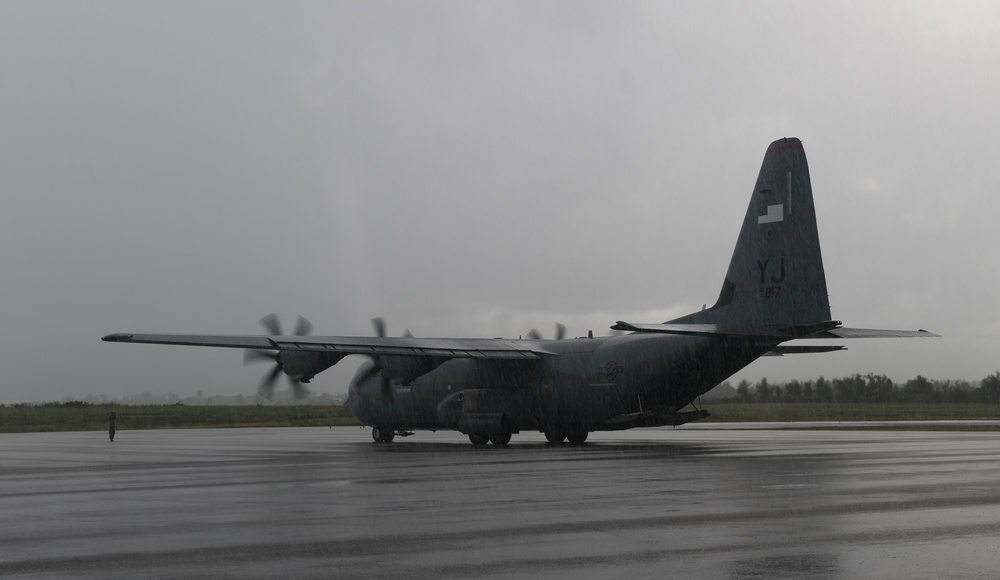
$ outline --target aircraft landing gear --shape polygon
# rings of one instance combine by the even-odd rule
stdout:
[[[490,435],[489,439],[492,444],[496,446],[505,446],[510,442],[512,435],[509,430],[504,430],[504,431],[496,433]]]
[[[570,443],[575,444],[581,444],[585,442],[589,434],[589,432],[584,428],[575,428],[570,430],[567,434],[567,438]]]
[[[470,442],[474,445],[485,445],[490,442],[495,446],[505,446],[510,442],[512,435],[511,430],[503,430],[484,433],[482,432],[470,432],[468,435]]]
[[[374,441],[378,443],[387,443],[392,442],[395,436],[394,430],[390,428],[379,426],[372,427],[372,436]]]
[[[561,444],[566,438],[566,435],[560,430],[551,429],[544,431],[545,438],[548,442],[555,445]]]

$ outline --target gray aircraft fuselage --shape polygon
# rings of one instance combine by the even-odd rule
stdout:
[[[371,374],[372,361],[361,367],[351,383],[347,409],[362,422],[395,431],[414,429],[475,429],[475,425],[461,425],[462,416],[502,417],[513,430],[533,430],[571,435],[598,430],[614,430],[649,424],[680,424],[687,417],[676,412],[772,348],[774,344],[750,344],[749,340],[660,334],[634,334],[618,336],[537,341],[556,356],[513,363],[470,359],[452,359],[405,385],[393,384],[387,389],[380,376]]]

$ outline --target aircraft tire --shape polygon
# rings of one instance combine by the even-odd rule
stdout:
[[[583,428],[576,428],[569,431],[567,435],[567,438],[570,443],[577,444],[581,444],[585,442],[589,434],[587,430]]]
[[[388,443],[393,441],[395,434],[392,429],[384,427],[377,426],[372,428],[372,437],[375,442],[384,443]]]
[[[490,438],[488,434],[478,433],[469,433],[468,435],[470,442],[474,445],[486,445]]]
[[[546,440],[550,443],[556,445],[561,444],[566,438],[565,434],[561,431],[557,430],[545,430],[544,433]]]
[[[511,431],[505,431],[497,433],[490,435],[489,439],[492,444],[496,446],[503,446],[507,445],[510,441],[512,436]]]

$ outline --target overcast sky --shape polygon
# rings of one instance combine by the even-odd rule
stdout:
[[[902,382],[915,376],[976,381],[1000,367],[1000,74],[1000,4],[992,2],[652,2],[30,2],[0,3],[0,403],[160,393],[253,394],[265,367],[243,367],[240,351],[102,343],[109,332],[260,333],[259,317],[276,311],[290,330],[299,312],[314,322],[316,335],[371,335],[371,317],[384,316],[393,335],[515,337],[536,327],[549,337],[558,321],[573,335],[603,334],[614,321],[662,322],[716,301],[767,143],[786,135],[802,138],[809,161],[833,316],[849,326],[933,330],[945,339],[851,340],[848,352],[759,360],[732,379],[779,381],[875,372]],[[357,361],[348,360],[313,380],[317,391],[343,393]]]

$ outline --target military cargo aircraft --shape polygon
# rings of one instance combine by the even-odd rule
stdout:
[[[274,365],[260,389],[268,397],[280,375],[285,373],[298,393],[315,376],[353,353],[370,357],[351,381],[345,406],[354,417],[371,428],[375,442],[387,443],[418,430],[459,430],[475,445],[507,445],[515,432],[540,430],[551,444],[584,442],[590,432],[682,424],[707,417],[705,409],[683,410],[698,397],[761,356],[829,352],[844,348],[837,345],[784,345],[788,340],[938,336],[930,332],[847,328],[831,318],[809,174],[801,141],[786,137],[768,145],[721,291],[715,305],[664,323],[615,322],[615,335],[564,339],[561,326],[555,340],[544,340],[536,333],[517,339],[387,337],[383,321],[375,319],[375,337],[308,336],[312,326],[301,317],[293,335],[284,335],[275,316],[263,318],[268,336],[110,333],[102,339],[109,342],[172,344],[246,349],[247,360],[272,360]]]

